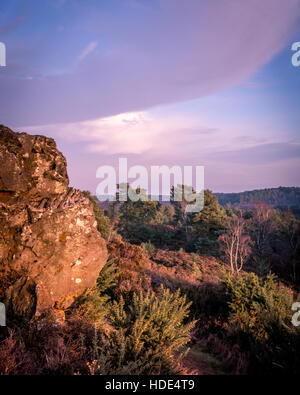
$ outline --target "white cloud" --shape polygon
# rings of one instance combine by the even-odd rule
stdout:
[[[71,141],[78,141],[84,143],[87,151],[108,154],[115,154],[119,153],[128,154],[140,154],[150,150],[162,150],[174,140],[174,132],[178,137],[178,130],[195,127],[195,120],[189,120],[182,117],[174,117],[159,118],[151,116],[149,112],[135,112],[131,113],[125,113],[114,116],[81,122],[74,123],[47,125],[22,128],[32,133],[41,133]]]
[[[148,153],[152,155],[176,156],[182,154],[184,149],[188,154],[208,155],[210,152],[231,150],[255,146],[258,142],[252,138],[240,140],[241,128],[227,130],[211,123],[205,125],[201,120],[201,115],[195,116],[181,116],[174,114],[160,116],[154,115],[148,111],[140,112],[124,113],[109,117],[80,122],[27,127],[21,129],[30,133],[43,134],[70,142],[81,142],[84,150],[93,153],[101,153],[105,155],[124,154],[141,154]]]

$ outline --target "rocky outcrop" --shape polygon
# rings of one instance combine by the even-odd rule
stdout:
[[[15,133],[4,126],[0,126],[0,298],[5,298],[8,310],[17,316],[29,318],[40,315],[45,310],[54,308],[61,309],[68,307],[84,289],[93,285],[107,258],[106,244],[97,230],[92,204],[80,191],[68,187],[69,183],[64,156],[59,152],[53,139],[40,136],[32,136],[25,133]]]

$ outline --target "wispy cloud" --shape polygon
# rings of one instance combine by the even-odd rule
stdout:
[[[290,159],[300,159],[300,143],[284,142],[279,143],[259,144],[251,147],[243,148],[232,151],[232,150],[220,152],[216,152],[211,155],[210,159],[214,161],[218,161],[230,163],[240,163],[256,165],[262,165],[262,164],[278,162]]]
[[[95,50],[98,45],[98,43],[97,41],[93,41],[89,43],[80,54],[77,59],[77,63],[78,63],[82,62],[85,58]]]

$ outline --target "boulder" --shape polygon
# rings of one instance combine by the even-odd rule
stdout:
[[[65,157],[58,151],[54,140],[43,136],[34,136],[23,133],[16,133],[5,127],[0,125],[0,298],[5,299],[8,312],[16,316],[28,319],[41,315],[44,311],[55,308],[64,309],[71,305],[75,297],[83,292],[83,290],[94,285],[100,271],[106,262],[107,256],[106,243],[97,230],[92,204],[80,191],[69,187]]]

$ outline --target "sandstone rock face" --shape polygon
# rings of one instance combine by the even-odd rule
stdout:
[[[94,285],[99,272],[106,262],[107,255],[106,244],[97,230],[92,206],[88,199],[79,191],[68,187],[69,182],[66,169],[66,161],[63,155],[58,151],[54,140],[41,136],[32,136],[25,133],[15,133],[4,126],[0,126],[0,298],[5,298],[8,310],[16,316],[30,318],[38,316],[45,310],[55,308],[59,309],[68,307],[79,294],[86,288]]]

